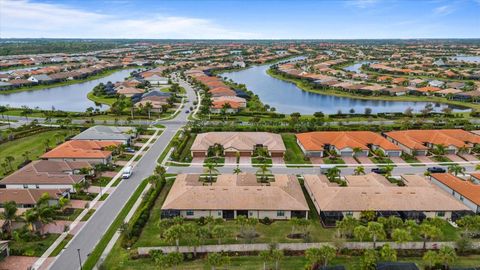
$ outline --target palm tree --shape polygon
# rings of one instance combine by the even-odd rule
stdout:
[[[432,269],[439,261],[439,258],[438,253],[432,250],[428,250],[430,251],[425,252],[422,258],[423,262],[425,262],[428,267],[428,269]]]
[[[356,227],[355,227],[353,231],[354,238],[361,242],[369,238],[370,237],[370,233],[367,227],[361,225]]]
[[[376,244],[377,240],[381,240],[385,239],[386,236],[385,231],[383,227],[383,224],[376,222],[369,222],[367,226],[367,228],[369,232],[372,236],[373,244],[373,248],[376,248]]]
[[[180,239],[184,236],[185,230],[183,226],[184,225],[176,224],[172,226],[165,231],[164,235],[167,240],[168,241],[173,243],[174,242],[176,246],[176,250],[178,253],[179,249]]]
[[[209,182],[213,182],[213,174],[219,172],[216,168],[216,164],[212,163],[209,163],[205,164],[205,169],[208,174],[208,180]]]
[[[352,149],[354,156],[358,156],[356,155],[362,152],[362,149],[359,147],[355,147]]]
[[[262,163],[257,171],[257,173],[260,173],[261,175],[261,180],[267,182],[268,182],[267,173],[271,173],[270,172],[268,164],[264,163],[263,164]]]
[[[237,167],[233,169],[233,173],[237,175],[241,173],[243,171],[239,168],[238,164]]]
[[[33,208],[29,209],[24,213],[24,218],[26,222],[29,226],[32,232],[35,232],[36,230],[36,223],[38,222],[39,218],[37,211]]]
[[[457,164],[453,164],[448,167],[448,171],[449,173],[453,173],[456,177],[459,174],[465,175],[465,168]]]
[[[165,177],[166,171],[165,167],[164,167],[160,165],[158,165],[157,167],[156,165],[155,172],[155,173],[161,177],[163,180]]]
[[[264,250],[259,253],[259,257],[261,257],[263,262],[263,270],[264,270],[268,269],[266,268],[267,262],[271,261],[272,257],[271,258],[270,250]]]
[[[401,245],[404,243],[412,240],[412,237],[407,230],[403,229],[395,229],[392,234],[392,238],[397,244]]]
[[[284,258],[284,254],[283,250],[276,249],[274,249],[270,251],[271,255],[270,255],[272,259],[275,263],[275,269],[278,270],[279,268],[279,261],[283,259]]]
[[[41,226],[41,234],[43,234],[43,226],[53,222],[54,220],[53,218],[55,214],[55,212],[53,208],[47,205],[36,206],[36,210],[38,214],[38,221],[40,222]]]
[[[17,208],[16,203],[13,201],[9,201],[5,203],[4,203],[3,207],[4,209],[2,213],[0,213],[0,217],[4,220],[7,226],[7,232],[10,236],[12,229],[12,222],[16,220],[18,218],[16,214],[18,209]]]
[[[385,166],[384,167],[385,175],[386,177],[390,177],[392,176],[392,172],[394,168],[392,165],[387,165]]]
[[[326,174],[327,178],[331,181],[336,181],[336,179],[340,177],[340,173],[341,173],[340,169],[337,167],[333,167],[328,169]]]
[[[222,239],[223,239],[227,236],[228,232],[226,228],[223,226],[219,225],[215,225],[213,228],[211,233],[213,238],[217,239],[218,243],[218,245],[221,245]]]
[[[450,269],[449,266],[454,263],[457,258],[457,255],[455,251],[452,247],[446,246],[442,246],[438,252],[438,257],[440,262],[444,265],[444,269]]]
[[[436,146],[435,144],[433,151],[432,151],[435,155],[440,156],[445,155],[446,151],[446,149],[445,145],[441,144],[437,144]]]
[[[220,253],[209,253],[207,257],[207,265],[209,265],[210,266],[212,270],[214,270],[218,267],[225,265],[228,265],[230,262],[230,258]]]
[[[423,240],[423,247],[424,251],[426,248],[426,244],[427,240],[432,240],[440,237],[442,233],[441,229],[433,225],[425,223],[422,223],[419,227],[419,232]]]
[[[358,175],[365,174],[365,170],[363,166],[359,166],[355,168],[354,173],[356,175]]]
[[[348,217],[344,217],[341,221],[337,221],[336,224],[337,227],[342,236],[351,237],[354,229],[354,228],[358,226],[360,222],[356,219],[350,216],[346,216]]]
[[[388,262],[393,262],[397,261],[397,254],[395,250],[391,248],[389,244],[384,244],[380,250],[380,257],[381,261]]]

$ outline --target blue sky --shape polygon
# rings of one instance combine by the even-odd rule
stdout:
[[[388,38],[480,38],[480,0],[371,0],[325,1],[303,0],[290,1],[260,0],[231,1],[227,0],[203,1],[163,0],[153,1],[125,0],[84,1],[74,0],[55,1],[27,0],[0,0],[0,37],[5,38],[41,37],[52,38],[131,38],[250,39],[327,39]]]

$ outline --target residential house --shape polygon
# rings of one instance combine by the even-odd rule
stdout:
[[[202,133],[197,135],[190,149],[192,157],[206,157],[210,148],[216,145],[221,145],[223,148],[223,154],[226,156],[234,156],[238,153],[242,156],[252,156],[256,148],[265,148],[271,157],[283,157],[286,150],[286,148],[280,135],[266,132],[210,132],[206,133]]]
[[[130,127],[110,126],[97,125],[89,128],[88,129],[73,137],[71,140],[83,140],[106,141],[112,141],[119,142],[125,145],[130,145],[132,141],[136,136],[136,130],[134,127]]]
[[[380,150],[388,156],[400,156],[402,152],[401,148],[390,142],[380,135],[369,131],[348,131],[342,132],[328,131],[320,132],[311,132],[296,134],[297,142],[300,147],[306,156],[311,157],[323,157],[326,151],[333,151],[342,156],[368,156],[369,150]]]
[[[86,161],[95,164],[101,163],[102,164],[106,164],[112,162],[112,152],[105,149],[112,146],[115,147],[121,144],[120,142],[112,141],[103,141],[81,140],[71,140],[73,141],[68,141],[60,145],[48,152],[41,156],[42,159],[57,161]]]
[[[153,76],[144,77],[144,80],[149,82],[152,85],[167,85],[169,81],[169,79],[168,78],[157,75],[151,75]]]
[[[308,218],[309,208],[297,178],[293,175],[274,175],[274,180],[266,184],[258,182],[256,175],[247,173],[239,174],[223,174],[218,176],[215,182],[208,184],[200,181],[200,174],[179,174],[162,206],[162,216],[166,217],[179,216],[189,219],[211,216],[215,218],[234,219],[241,215],[250,218],[277,220],[287,220],[293,217],[302,218]]]
[[[470,152],[471,148],[480,143],[480,136],[470,132],[459,129],[446,129],[444,130],[414,130],[396,131],[388,132],[385,134],[388,140],[397,145],[405,152],[411,155],[427,155],[428,151],[438,145],[444,145],[447,154],[457,154],[461,150],[468,152]]]
[[[304,175],[304,182],[305,188],[320,216],[322,223],[326,226],[335,226],[336,221],[340,220],[348,216],[360,218],[363,211],[374,211],[377,217],[395,216],[406,219],[422,220],[429,217],[438,217],[444,219],[453,219],[462,213],[469,212],[468,208],[431,183],[422,176],[414,175],[403,175],[402,180],[406,186],[398,186],[389,182],[385,177],[378,174],[371,173],[364,175],[353,175],[344,177],[348,186],[341,186],[331,182],[323,175]]]
[[[472,182],[461,179],[451,174],[447,173],[439,173],[437,174],[431,174],[430,178],[432,182],[444,190],[449,194],[462,203],[475,213],[480,214],[480,185]],[[438,201],[437,197],[435,201]]]
[[[45,74],[37,74],[39,75],[34,75],[30,76],[27,80],[34,83],[44,83],[52,81],[52,77],[51,79],[50,76],[49,76]]]
[[[32,208],[36,206],[38,202],[44,194],[48,194],[50,198],[49,202],[48,200],[49,205],[57,205],[60,198],[64,197],[68,198],[69,194],[68,191],[60,189],[0,189],[0,210],[5,203],[10,201],[14,201],[19,209],[20,210],[28,208]]]

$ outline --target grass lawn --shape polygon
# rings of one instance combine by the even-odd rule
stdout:
[[[67,135],[68,131],[63,129],[56,130],[46,131],[40,133],[0,144],[1,161],[3,162],[3,158],[9,156],[15,157],[12,163],[13,170],[17,170],[18,165],[22,163],[25,158],[21,155],[28,151],[29,151],[29,159],[34,160],[38,159],[38,157],[45,153],[45,144],[47,140],[50,140],[50,147],[54,147],[55,142],[54,137],[59,136],[58,140],[64,140]],[[0,178],[2,178],[5,174],[4,170],[0,170]]]
[[[59,254],[69,242],[73,237],[73,235],[69,234],[67,234],[67,235],[54,250],[50,256],[55,256],[59,255]]]
[[[225,158],[223,157],[207,157],[204,162],[204,167],[206,167],[206,164],[211,163],[215,164],[216,167],[223,167],[225,162]]]
[[[343,159],[339,158],[334,158],[326,157],[328,158],[323,158],[324,163],[327,164],[345,164],[345,161]]]
[[[92,216],[95,211],[95,209],[90,209],[81,220],[82,221],[86,221]]]
[[[311,164],[311,162],[307,159],[298,145],[296,141],[296,136],[292,133],[285,133],[281,134],[282,138],[287,150],[286,151],[284,159],[286,164]]]
[[[445,156],[433,156],[432,159],[433,160],[437,162],[451,162],[453,161]]]
[[[56,215],[54,216],[55,220],[63,220],[74,221],[80,214],[83,210],[83,209],[66,208],[63,212]]]
[[[378,157],[370,157],[370,161],[371,160],[376,164],[385,164],[389,163],[393,164],[393,161],[392,161],[387,157],[382,158]]]
[[[58,238],[59,234],[46,234],[44,239],[38,240],[34,240],[24,241],[20,239],[19,241],[12,241],[8,244],[11,250],[11,255],[19,255],[28,256],[39,257],[52,245],[54,241]]]
[[[263,164],[267,164],[269,166],[267,167],[272,167],[272,160],[271,158],[267,158],[261,159],[257,158],[253,157],[255,158],[251,158],[251,162],[253,167],[259,167]]]
[[[102,176],[93,180],[92,183],[93,186],[99,186],[104,187],[113,179],[110,177]]]
[[[415,156],[411,155],[402,155],[401,158],[408,163],[420,163],[420,162]],[[425,166],[423,165],[415,164],[417,165],[411,165],[414,166]]]
[[[95,96],[92,91],[87,94],[87,98],[91,100],[96,103],[105,104],[110,106],[117,101],[117,99],[113,97],[103,97]]]

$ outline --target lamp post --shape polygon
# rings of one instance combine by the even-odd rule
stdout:
[[[80,266],[80,270],[83,270],[81,257],[80,253],[80,249],[79,248],[77,249],[79,261]]]

